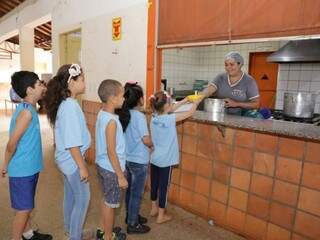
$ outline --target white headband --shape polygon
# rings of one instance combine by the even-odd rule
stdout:
[[[69,77],[67,83],[69,83],[71,79],[72,78],[80,75],[81,73],[81,68],[79,64],[72,64],[68,70],[70,76]]]

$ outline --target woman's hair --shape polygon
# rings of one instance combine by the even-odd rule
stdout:
[[[54,125],[56,120],[57,112],[61,102],[71,96],[71,92],[68,88],[68,84],[71,79],[76,80],[81,75],[82,71],[77,64],[67,64],[61,66],[58,71],[56,75],[48,82],[47,86],[47,90],[45,95],[43,99],[49,121],[51,125]]]
[[[125,84],[124,89],[125,93],[124,94],[124,99],[125,99],[121,109],[117,109],[115,112],[119,115],[119,119],[122,125],[124,133],[129,123],[131,118],[129,110],[135,108],[139,103],[141,98],[143,98],[143,88],[136,83],[137,82],[133,83],[130,82]]]
[[[233,51],[225,55],[224,61],[232,59],[233,60],[239,64],[241,66],[245,65],[244,64],[244,60],[242,56],[239,52]]]
[[[150,101],[150,106],[152,107],[153,111],[159,113],[163,113],[164,111],[164,106],[165,104],[170,102],[171,98],[169,94],[165,91],[159,91],[152,95],[151,95],[149,99]]]

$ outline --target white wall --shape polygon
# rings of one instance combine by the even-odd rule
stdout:
[[[148,7],[147,0],[69,0],[28,0],[23,4],[24,8],[19,8],[8,16],[5,16],[4,20],[0,21],[0,41],[6,36],[15,31],[22,25],[34,25],[50,18],[52,22],[52,42],[53,64],[53,72],[55,73],[59,66],[59,34],[67,32],[81,27],[82,45],[82,65],[85,71],[86,76],[87,88],[84,98],[92,100],[97,100],[96,88],[102,80],[108,77],[118,79],[124,81],[133,79],[139,81],[145,88],[146,74],[147,40],[147,19]],[[112,41],[111,22],[112,17],[122,17],[122,40],[116,42]]]
[[[145,4],[138,5],[117,11],[111,14],[107,14],[87,20],[82,25],[82,64],[84,67],[87,83],[86,99],[97,100],[97,89],[100,82],[107,78],[115,79],[124,82],[131,80],[135,80],[140,82],[144,89],[146,84],[147,31],[147,13]],[[118,16],[122,16],[122,39],[119,41],[112,41],[111,31],[112,32],[111,26],[112,18]]]
[[[52,39],[54,57],[53,58],[53,67],[55,72],[59,66],[59,34],[81,28],[81,43],[82,47],[81,54],[81,60],[85,73],[87,86],[84,98],[90,100],[98,100],[97,91],[98,84],[104,79],[111,78],[124,82],[133,79],[139,81],[144,88],[146,83],[147,32],[147,17],[148,9],[147,0],[122,0],[118,1],[106,0],[98,0],[92,1],[80,0],[70,0],[60,4],[52,13],[52,26],[53,30]],[[119,41],[112,41],[112,17],[122,17],[122,39]]]
[[[218,45],[207,47],[201,47],[177,49],[169,49],[163,51],[162,74],[162,78],[166,78],[168,81],[168,86],[173,87],[178,90],[185,90],[192,89],[192,85],[195,79],[207,80],[211,80],[218,74],[224,71],[224,56],[231,51],[239,51],[243,57],[245,62],[243,68],[244,72],[248,72],[249,53],[252,52],[275,51],[279,48],[280,42],[272,42],[248,43],[239,44]]]

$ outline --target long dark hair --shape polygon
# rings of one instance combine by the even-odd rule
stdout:
[[[129,110],[134,108],[139,105],[140,100],[143,96],[143,90],[141,86],[140,86],[136,83],[126,83],[124,87],[124,92],[125,90],[124,97],[125,99],[121,109],[117,109],[115,112],[119,115],[119,119],[121,123],[124,133],[129,123],[131,118]]]
[[[68,82],[70,75],[69,70],[71,66],[71,64],[65,64],[67,65],[62,65],[59,69],[56,75],[48,82],[47,86],[47,90],[45,95],[43,99],[47,115],[47,119],[48,118],[51,125],[54,126],[56,119],[58,109],[62,101],[66,99],[71,96],[71,92],[68,88]],[[76,81],[79,75],[74,77],[70,77]]]

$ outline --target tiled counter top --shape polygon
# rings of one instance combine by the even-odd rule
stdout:
[[[217,125],[232,127],[250,130],[274,134],[282,135],[290,137],[295,137],[308,139],[313,140],[320,140],[320,126],[316,126],[312,124],[299,123],[280,120],[272,120],[274,119],[264,120],[258,119],[231,115],[218,113],[212,113],[200,111],[197,111],[190,120]]]

